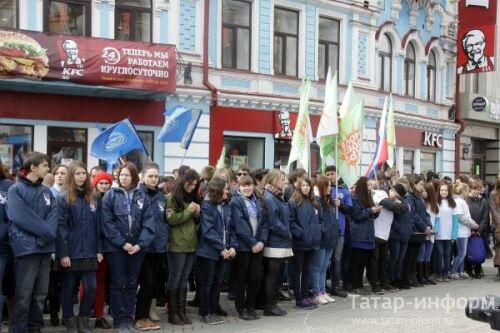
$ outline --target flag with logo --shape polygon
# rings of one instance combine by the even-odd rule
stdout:
[[[388,166],[392,168],[395,162],[396,137],[395,125],[394,116],[394,106],[392,92],[389,97],[389,106],[387,122],[387,137],[388,153],[388,157],[387,162]]]
[[[125,119],[112,125],[100,133],[92,143],[90,152],[92,156],[104,160],[112,164],[117,162],[120,157],[134,150],[139,150],[144,151],[148,156],[148,154],[144,146],[133,125],[129,119]]]
[[[338,143],[337,147],[338,151],[337,172],[347,186],[350,187],[356,182],[359,176],[358,173],[361,156],[361,152],[364,122],[364,101],[357,98],[350,84],[343,101],[342,106],[345,111],[343,116],[340,121],[339,126]]]
[[[217,169],[224,169],[225,167],[225,160],[226,148],[224,145],[221,152],[221,154],[217,163],[216,166]]]
[[[200,109],[195,109],[179,105],[166,109],[164,114],[167,118],[158,138],[158,141],[163,142],[179,142],[182,149],[188,149],[202,113]]]
[[[331,161],[335,160],[335,136],[338,132],[338,118],[337,111],[338,107],[337,105],[338,101],[337,94],[337,73],[332,77],[331,71],[329,67],[325,84],[324,107],[320,120],[316,137],[318,143],[320,148],[320,154],[322,162],[321,170],[324,171],[327,165],[332,163]]]
[[[309,106],[309,97],[311,82],[310,80],[303,80],[300,89],[300,99],[298,116],[295,128],[293,132],[293,136],[291,144],[291,150],[286,171],[289,172],[291,164],[295,161],[300,161],[300,162],[307,173],[309,169],[310,153],[310,144],[312,140],[312,132],[308,110]]]

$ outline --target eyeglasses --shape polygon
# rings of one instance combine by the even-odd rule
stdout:
[[[248,173],[237,173],[237,176],[243,176],[248,175]]]

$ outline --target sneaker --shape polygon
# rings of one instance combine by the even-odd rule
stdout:
[[[324,294],[323,292],[323,299],[327,301],[327,303],[334,303],[335,301],[335,299],[331,297],[325,292]]]
[[[161,327],[158,322],[156,322],[150,319],[146,319],[146,321],[149,325],[150,326],[150,330],[159,330]]]
[[[383,295],[385,293],[382,290],[381,286],[377,284],[377,285],[372,286],[372,292],[375,294],[379,295]]]
[[[318,305],[324,305],[329,303],[325,298],[323,294],[319,294],[315,297],[314,298],[314,303]]]
[[[450,274],[448,278],[452,280],[459,280],[460,278],[459,274],[457,273],[452,273],[454,274]]]
[[[389,284],[385,284],[381,287],[384,291],[389,292],[395,292],[399,290],[399,289]]]
[[[458,274],[460,275],[459,276],[463,279],[470,279],[471,276],[467,273],[463,272]]]
[[[149,323],[144,319],[141,319],[136,321],[134,327],[136,330],[143,331],[147,331],[151,330]]]
[[[215,315],[211,314],[206,314],[208,315],[203,316],[202,321],[203,319],[203,322],[209,325],[215,325],[224,323],[225,321],[223,320],[219,317]]]
[[[348,293],[346,291],[342,290],[340,290],[336,289],[332,291],[331,295],[339,297],[348,297]]]
[[[296,302],[296,306],[298,309],[309,310],[314,309],[316,306],[306,301],[308,300],[304,299],[300,301],[298,301]]]
[[[311,297],[307,297],[305,298],[304,299],[304,300],[315,308],[319,307],[318,306],[314,301],[315,300]]]
[[[268,305],[264,310],[264,316],[283,316],[287,314],[288,313],[284,310],[283,310],[276,305]]]
[[[251,309],[247,309],[246,311],[251,317],[252,315],[253,320],[257,320],[260,319],[260,316],[256,313],[254,309],[250,308]]]
[[[359,295],[364,296],[368,296],[372,294],[366,289],[364,288],[353,288],[350,293]]]
[[[247,310],[242,310],[244,311],[239,312],[239,318],[246,321],[252,320],[254,319],[252,315],[251,317],[251,313],[250,315]]]

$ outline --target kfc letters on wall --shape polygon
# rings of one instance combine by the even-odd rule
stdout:
[[[21,77],[46,80],[64,80],[82,84],[110,86],[115,87],[170,92],[176,91],[176,66],[175,49],[173,45],[146,43],[131,41],[125,41],[64,35],[53,35],[45,33],[17,30],[0,30],[0,77]]]

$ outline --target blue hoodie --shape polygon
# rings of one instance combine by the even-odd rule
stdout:
[[[8,190],[15,182],[5,179],[0,181],[0,257],[6,256],[10,254],[11,252],[9,244],[8,233],[8,226],[9,224],[6,210],[8,198]]]
[[[54,198],[49,188],[43,186],[41,180],[34,183],[20,174],[18,182],[9,188],[8,193],[7,214],[10,222],[9,229],[9,239],[14,256],[18,257],[31,254],[38,254],[53,253],[55,250],[55,244],[57,224],[57,211]]]
[[[218,205],[208,200],[202,201],[201,212],[200,237],[196,254],[197,256],[217,261],[220,257],[221,250],[233,248],[236,249],[238,245],[232,224],[231,213],[231,207],[227,204]]]
[[[263,200],[263,223],[268,226],[262,230],[262,237],[265,241],[266,247],[271,248],[292,248],[292,235],[290,230],[289,215],[289,209],[283,199],[277,196],[268,190],[265,190]]]
[[[293,238],[292,243],[292,247],[294,250],[305,251],[318,249],[321,241],[321,224],[323,220],[320,207],[314,207],[310,200],[304,197],[302,203],[299,207],[293,197],[288,201],[288,205],[290,212],[289,218],[290,222],[290,228]]]
[[[165,208],[166,206],[166,198],[162,191],[158,189],[152,190],[143,184],[141,184],[140,189],[145,195],[148,200],[147,206],[151,208],[153,212],[155,223],[155,237],[150,246],[148,252],[151,253],[167,253],[167,246],[169,238],[170,231],[170,227],[166,220]]]
[[[111,188],[103,197],[101,209],[101,231],[104,237],[104,252],[119,252],[123,251],[123,246],[127,243],[134,245],[139,245],[142,251],[146,251],[155,237],[155,223],[153,210],[148,207],[148,201],[145,194],[137,188],[132,191],[133,195],[130,201],[130,212],[128,207],[129,199],[128,193],[122,188]],[[132,223],[129,226],[129,212]]]
[[[345,232],[346,224],[346,216],[352,212],[352,208],[353,204],[351,195],[348,188],[344,185],[339,185],[338,189],[338,193],[342,196],[341,202],[341,206],[339,208],[338,220],[339,226],[339,232],[340,232],[339,236],[343,236]],[[332,189],[331,194],[332,200],[335,200],[337,193],[337,189],[335,185],[332,185]]]
[[[252,247],[256,245],[258,241],[265,244],[265,240],[262,236],[262,230],[266,227],[263,223],[262,216],[262,206],[260,200],[255,197],[255,195],[248,199],[252,201],[255,205],[257,213],[258,226],[257,228],[256,235],[254,236],[246,203],[241,193],[237,193],[232,199],[230,205],[234,228],[238,243],[238,251],[250,252]]]
[[[98,203],[93,199],[91,203],[87,202],[82,191],[78,191],[75,203],[71,206],[67,200],[67,192],[61,192],[56,199],[56,205],[58,212],[58,222],[56,244],[56,258],[70,257],[72,259],[89,259],[96,258],[97,253],[102,253],[99,228]]]

